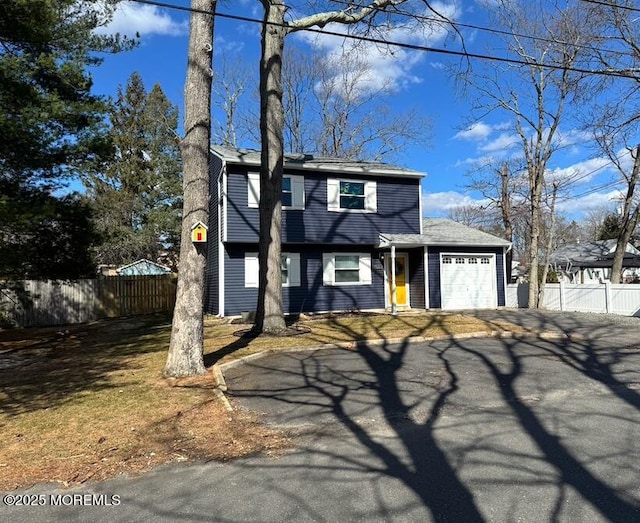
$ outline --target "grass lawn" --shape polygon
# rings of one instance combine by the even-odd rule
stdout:
[[[7,490],[42,482],[57,482],[67,485],[102,479],[122,473],[141,473],[161,463],[201,459],[226,460],[257,453],[277,453],[290,446],[286,435],[263,425],[257,416],[240,410],[227,412],[215,394],[212,373],[201,377],[179,380],[166,380],[161,377],[169,341],[170,327],[168,318],[150,316],[109,320],[60,328],[0,330],[0,490]],[[254,352],[376,338],[393,338],[409,336],[436,336],[503,329],[513,330],[514,326],[488,324],[477,319],[458,315],[425,313],[391,317],[387,315],[351,315],[302,320],[298,324],[306,333],[288,337],[238,337],[239,331],[248,327],[215,320],[206,321],[205,361],[207,365],[231,360]]]

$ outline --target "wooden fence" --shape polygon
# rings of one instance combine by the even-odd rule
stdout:
[[[602,284],[569,284],[565,283],[553,284],[546,284],[545,288],[543,308],[553,310],[604,313],[609,313],[640,317],[640,284],[612,284],[607,282]],[[511,307],[527,308],[528,299],[528,284],[507,285],[507,295],[506,306]]]
[[[0,285],[0,318],[11,324],[24,327],[35,326],[60,325],[92,321],[97,319],[157,313],[172,313],[175,304],[176,288],[176,276],[171,274],[155,276],[110,276],[70,282],[46,281],[35,281],[31,280],[16,282],[18,288],[9,290]]]

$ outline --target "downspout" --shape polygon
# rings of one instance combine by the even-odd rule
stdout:
[[[227,162],[223,160],[222,168],[218,178],[218,225],[218,272],[217,276],[218,280],[218,317],[224,318],[225,314],[225,267],[224,263],[225,259],[225,249],[223,240],[225,240],[227,223],[226,216],[227,199],[226,176],[226,172]]]
[[[510,246],[503,248],[503,271],[504,293],[504,300],[505,306],[508,306],[507,301],[507,286],[512,282],[507,280],[507,274],[511,274],[511,269],[507,270],[506,264],[508,259],[507,255],[512,249],[512,244],[508,245]],[[510,280],[513,278],[511,276]]]

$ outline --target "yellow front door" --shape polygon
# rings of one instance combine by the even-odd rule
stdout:
[[[407,278],[406,274],[407,264],[407,258],[405,254],[396,255],[395,262],[396,301],[396,305],[401,306],[408,306],[407,285]],[[391,259],[390,255],[386,255],[386,267],[388,287],[388,301],[389,307],[392,303],[392,280]]]

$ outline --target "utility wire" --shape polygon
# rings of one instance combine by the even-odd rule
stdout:
[[[429,52],[472,59],[476,59],[555,70],[568,71],[578,73],[610,77],[631,78],[628,73],[611,70],[599,70],[565,66],[554,64],[544,64],[533,61],[529,61],[511,58],[501,57],[463,51],[458,51],[424,46],[383,39],[313,28],[304,28],[299,30],[327,36],[334,36],[342,38],[367,42],[382,45],[424,52]],[[129,0],[133,2],[188,12],[194,12],[209,15],[213,15],[209,11],[174,5],[154,0]],[[213,16],[221,18],[264,25],[265,21],[258,19],[225,13],[216,12]],[[287,28],[291,28],[287,23],[279,24],[271,22],[267,24]]]
[[[529,40],[570,46],[581,49],[595,50],[601,52],[606,50],[587,45],[575,43],[541,36],[536,36],[483,26],[459,22],[444,17],[438,18],[431,16],[418,15],[413,13],[401,10],[396,7],[391,14],[403,16],[422,21],[454,26],[460,28],[471,29],[486,32],[497,35],[527,39]],[[605,51],[623,56],[628,54],[621,51],[610,50]],[[336,3],[346,6],[353,5],[342,0],[332,0]],[[365,7],[365,4],[356,4],[360,8]]]
[[[617,72],[613,70],[596,70],[562,66],[551,64],[542,64],[527,61],[460,51],[456,51],[404,43],[390,40],[336,32],[324,29],[304,28],[303,31],[319,34],[361,41],[419,51],[428,52],[514,64],[519,65],[534,66],[557,70],[563,70],[587,74],[628,78],[628,74]],[[190,7],[180,6],[154,0],[129,0],[137,3],[144,4],[192,13],[193,12],[208,15],[213,15],[209,11],[196,9]],[[214,16],[221,18],[264,25],[264,21],[259,19],[226,13],[215,12]],[[559,199],[563,201],[573,198],[583,197],[597,192],[601,189],[618,185],[620,181],[614,181],[592,188],[588,191]],[[576,177],[571,183],[575,183],[615,163],[610,161],[604,165]],[[463,27],[492,31],[490,29],[468,24],[459,24],[433,18],[433,21],[456,24]],[[421,17],[402,12],[397,12],[393,14],[399,14],[431,21],[431,17]],[[585,2],[609,6],[613,5],[595,0],[581,0]],[[494,30],[492,32],[514,36],[518,36],[517,34],[504,31]],[[287,24],[276,24],[270,22],[268,24],[288,28]],[[640,9],[627,8],[623,6],[615,6],[636,11],[640,11]],[[526,35],[520,35],[521,37],[534,38]]]
[[[599,0],[581,0],[582,2],[609,7],[636,12],[640,12],[640,8],[616,4],[611,2],[607,2]]]

